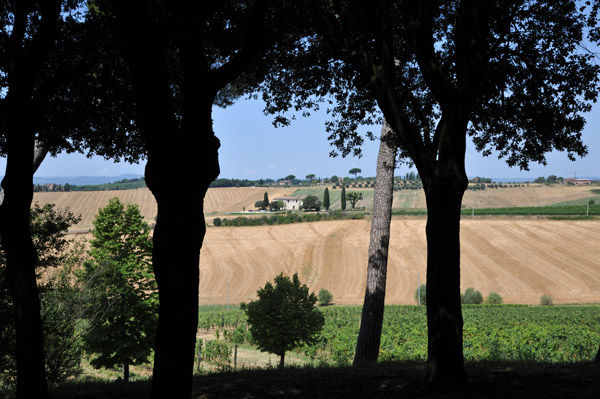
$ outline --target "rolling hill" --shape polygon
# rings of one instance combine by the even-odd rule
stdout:
[[[230,303],[237,303],[254,298],[257,289],[280,272],[297,273],[315,291],[325,287],[333,293],[335,302],[339,304],[361,304],[364,295],[370,220],[343,220],[275,226],[245,227],[209,227],[202,250],[200,264],[200,304],[222,304],[227,302],[226,285],[229,280]],[[556,303],[600,303],[600,220],[560,221],[520,218],[471,219],[467,217],[462,220],[462,291],[471,285],[486,295],[491,291],[499,292],[507,303],[538,303],[542,294],[551,295]],[[413,295],[417,285],[417,274],[424,283],[426,274],[425,218],[395,218],[392,222],[392,230],[386,302],[393,304],[414,303]],[[596,196],[588,187],[533,186],[479,191],[467,191],[463,206],[536,206],[579,200]],[[82,222],[73,228],[73,232],[87,232],[92,226],[93,217],[99,208],[105,206],[110,198],[117,196],[125,203],[137,202],[145,218],[153,223],[157,206],[147,188],[128,191],[55,193],[35,193],[34,200],[41,203],[54,202],[59,208],[69,207],[73,212],[82,214]],[[215,188],[209,190],[205,202],[205,210],[209,217],[252,208],[255,201],[262,199],[266,188]],[[422,191],[401,191],[395,193],[394,207],[425,207]],[[301,191],[287,187],[268,189],[269,198],[285,195],[307,195]],[[181,202],[185,206],[185,191]]]

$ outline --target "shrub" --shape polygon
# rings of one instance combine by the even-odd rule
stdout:
[[[229,365],[232,351],[230,347],[224,342],[215,339],[215,340],[206,340],[203,350],[203,359],[210,363],[214,364],[222,369],[226,369]]]
[[[481,293],[473,288],[474,287],[470,287],[465,290],[465,292],[461,297],[461,302],[464,304],[481,304],[483,301],[483,297]]]
[[[415,301],[417,304],[426,305],[426,284],[424,283],[419,286],[419,287],[415,292],[414,297]],[[419,298],[420,296],[420,300],[419,302]]]
[[[325,289],[321,289],[318,294],[318,302],[319,306],[325,306],[330,305],[333,299],[333,295],[329,291]]]
[[[540,304],[543,306],[551,306],[553,305],[553,301],[552,297],[545,294],[543,294],[540,299]]]
[[[218,227],[222,225],[222,223],[221,219],[217,217],[213,219],[213,225]]]
[[[501,295],[496,292],[492,291],[487,297],[485,301],[488,304],[503,304],[503,299]]]

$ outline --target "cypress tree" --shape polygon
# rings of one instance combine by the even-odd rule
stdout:
[[[330,206],[330,198],[328,189],[326,186],[324,193],[323,206],[326,211],[328,211]]]
[[[346,197],[345,184],[342,185],[341,202],[341,208],[344,212],[346,208]]]
[[[263,206],[266,210],[269,206],[269,201],[268,194],[266,191],[264,194],[263,205]]]

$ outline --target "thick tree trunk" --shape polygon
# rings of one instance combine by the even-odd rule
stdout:
[[[467,185],[467,180],[464,174],[464,162],[462,168],[449,163],[444,166],[438,166],[432,176],[422,176],[427,200],[428,217],[426,230],[427,240],[427,312],[428,334],[428,381],[438,383],[449,383],[455,385],[463,385],[466,381],[463,356],[463,322],[460,298],[460,215],[462,198]]]
[[[33,194],[33,175],[32,160],[34,156],[34,144],[33,135],[26,126],[27,114],[20,117],[15,107],[7,124],[7,144],[9,149],[6,172],[2,185],[4,192],[4,198],[0,208],[0,235],[6,256],[7,277],[14,308],[17,348],[17,398],[44,398],[48,396],[44,358],[44,351],[40,303],[37,287],[35,271],[37,254],[31,238],[29,219],[29,215]]]
[[[209,184],[196,182],[197,186],[186,198],[184,211],[181,194],[172,187],[190,187],[189,181],[176,184],[160,171],[161,181],[157,182],[152,170],[152,158],[150,158],[146,170],[146,179],[157,201],[158,207],[158,215],[154,235],[153,266],[159,290],[159,315],[155,345],[155,351],[152,393],[152,398],[181,397],[189,397],[191,392],[192,376],[198,315],[199,258],[201,245],[206,231],[203,213],[203,198]],[[174,173],[178,172],[177,168],[170,170]]]
[[[280,358],[279,369],[283,369],[284,368],[285,360],[285,352],[283,352],[279,354]]]
[[[124,365],[123,363],[123,380],[125,383],[129,383],[130,371],[129,363],[125,363]]]
[[[354,361],[354,365],[364,365],[376,363],[378,358],[384,313],[385,295],[388,254],[390,235],[391,213],[393,197],[393,186],[395,163],[397,148],[389,136],[393,133],[385,120],[381,133],[381,140],[377,163],[376,179],[373,204],[373,213],[368,256],[367,279],[366,289],[360,328]]]

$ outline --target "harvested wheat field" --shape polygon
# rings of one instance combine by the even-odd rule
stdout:
[[[325,288],[331,291],[337,304],[362,304],[365,286],[370,223],[366,220],[321,222],[274,226],[226,228],[209,228],[202,249],[200,267],[200,304],[224,304],[227,300],[227,281],[229,281],[229,303],[237,303],[255,298],[256,290],[280,272],[290,274],[297,272],[313,291]],[[600,303],[600,221],[563,221],[516,219],[480,219],[462,221],[462,290],[472,286],[481,291],[484,296],[493,290],[503,296],[505,303],[537,304],[543,293],[552,296],[555,303]],[[417,274],[424,283],[426,271],[425,219],[401,219],[393,219],[386,299],[387,304],[412,304],[417,284]]]
[[[74,214],[81,214],[82,218],[81,222],[74,227],[71,231],[85,231],[93,227],[92,223],[99,208],[106,206],[111,198],[117,197],[126,204],[137,203],[146,221],[153,222],[157,212],[155,199],[147,188],[131,190],[60,192],[42,192],[34,193],[34,201],[42,205],[46,203],[55,203],[58,208],[69,208]],[[266,190],[270,199],[292,193],[295,188],[210,188],[205,198],[205,213],[241,212],[244,208],[253,210],[255,201],[262,200]],[[182,200],[185,204],[185,192],[182,192]]]
[[[71,231],[86,231],[93,227],[92,222],[99,208],[106,206],[110,198],[117,197],[124,203],[137,203],[145,219],[150,222],[155,220],[156,212],[156,203],[150,191],[146,188],[131,190],[98,191],[78,192],[46,192],[34,194],[34,202],[44,203],[54,203],[60,208],[70,208],[72,212],[82,215],[82,221]],[[533,184],[529,187],[494,189],[488,189],[481,191],[467,191],[464,196],[463,205],[469,208],[473,206],[477,208],[488,207],[538,206],[555,204],[560,202],[577,200],[597,196],[591,192],[589,187],[564,186],[560,185],[548,186]],[[209,189],[205,198],[205,213],[214,215],[253,209],[256,201],[262,200],[265,190],[271,200],[277,197],[293,194],[296,188],[292,187],[275,187],[271,188],[251,187],[243,187],[237,188],[213,188]],[[422,190],[403,190],[394,193],[393,207],[397,209],[404,208],[426,208],[425,197]],[[371,199],[361,202],[361,206],[372,207],[372,196]],[[182,195],[182,201],[185,201],[185,191]],[[366,189],[360,189],[355,191],[366,191]]]
[[[494,189],[476,190],[467,190],[464,195],[463,200],[463,206],[469,208],[527,207],[552,205],[562,202],[579,200],[597,196],[597,194],[592,193],[590,186],[539,185],[531,183],[529,187],[510,187]],[[426,209],[425,195],[423,190],[401,190],[394,193],[394,197],[393,208],[397,209],[404,208],[409,208]],[[361,204],[368,208],[372,207],[372,197],[370,202],[366,201]]]

